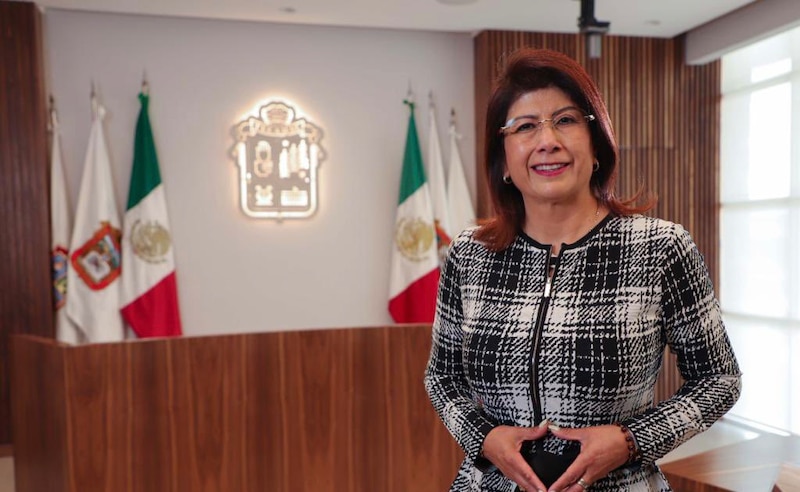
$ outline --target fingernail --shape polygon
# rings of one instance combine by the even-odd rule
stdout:
[[[553,432],[560,431],[561,429],[560,427],[554,424],[550,424],[549,426],[548,424],[548,429]],[[558,491],[552,490],[549,492],[556,492]]]
[[[549,425],[549,420],[548,419],[544,419],[538,426],[539,428],[543,428]],[[537,490],[537,492],[545,492],[540,489],[541,490]]]

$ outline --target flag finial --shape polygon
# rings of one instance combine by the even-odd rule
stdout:
[[[146,71],[147,70],[143,70],[142,82],[141,91],[145,96],[149,96],[149,84],[147,80]]]
[[[456,125],[456,116],[455,109],[451,107],[450,127],[449,131],[450,133],[456,140],[460,140],[463,136],[457,132]]]
[[[93,117],[97,115],[98,111],[98,104],[97,99],[96,88],[94,80],[92,78],[91,83],[91,88],[90,97],[92,113]]]
[[[412,90],[411,81],[409,78],[408,86],[408,90],[406,98],[402,102],[407,105],[411,108],[412,112],[415,106],[413,92]]]
[[[57,114],[56,112],[54,96],[51,93],[49,96],[49,109],[50,119],[48,123],[48,130],[55,131],[57,124]]]

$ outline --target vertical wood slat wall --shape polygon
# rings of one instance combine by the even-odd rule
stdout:
[[[478,215],[485,218],[492,213],[484,172],[485,112],[494,80],[502,67],[503,58],[519,47],[549,48],[563,52],[579,61],[598,84],[608,107],[620,149],[620,162],[617,190],[620,197],[632,196],[642,187],[658,196],[658,204],[651,214],[682,224],[692,235],[704,257],[714,283],[718,284],[718,210],[720,67],[719,61],[700,66],[688,66],[683,63],[683,37],[670,39],[604,36],[600,59],[588,59],[584,37],[579,34],[485,31],[475,37],[475,67],[477,194]],[[673,356],[668,352],[655,397],[660,400],[672,394],[681,382]]]
[[[49,201],[49,173],[47,147],[47,113],[44,82],[41,27],[41,16],[35,4],[28,2],[0,1],[0,198],[0,317],[0,444],[11,443],[8,361],[9,335],[13,333],[29,333],[53,337],[53,324],[49,260],[50,254]]]

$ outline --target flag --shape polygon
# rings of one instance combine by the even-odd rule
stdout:
[[[429,109],[430,123],[430,131],[428,159],[428,176],[430,185],[437,242],[437,248],[440,265],[442,263],[451,239],[450,221],[449,221],[445,179],[441,149],[436,122],[434,106],[431,102]]]
[[[163,183],[161,181],[158,161],[148,114],[149,96],[144,93],[139,93],[141,107],[136,126],[133,163],[126,211],[124,219],[122,254],[124,267],[122,278],[122,315],[138,337],[176,336],[182,333],[177,291],[175,265]]]
[[[67,316],[65,307],[67,296],[67,276],[69,257],[70,235],[70,225],[69,208],[63,166],[61,158],[60,135],[55,109],[51,109],[52,144],[51,159],[51,259],[56,338],[63,342],[74,344],[82,341],[77,330]]]
[[[67,314],[77,327],[87,342],[103,342],[118,341],[124,338],[123,324],[119,311],[119,277],[121,270],[120,239],[120,221],[113,189],[113,184],[103,128],[104,108],[92,97],[93,119],[84,167],[70,248],[70,261],[66,279],[69,290],[66,306]]]
[[[448,210],[453,237],[461,231],[470,226],[475,225],[476,217],[473,205],[470,196],[458,147],[458,141],[460,137],[456,131],[455,120],[453,119],[450,125],[450,159],[448,179]]]
[[[436,293],[438,285],[439,274],[434,221],[429,188],[425,175],[414,116],[414,103],[405,101],[410,108],[410,112],[394,232],[394,245],[392,253],[390,280],[389,310],[394,320],[399,323],[422,322],[432,322],[434,317]]]

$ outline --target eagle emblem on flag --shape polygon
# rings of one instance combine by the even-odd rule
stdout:
[[[423,261],[428,257],[429,253],[435,242],[436,236],[433,225],[426,221],[420,217],[412,218],[400,218],[397,223],[395,233],[395,242],[399,250],[404,257],[411,261]]]
[[[130,234],[133,253],[135,255],[144,261],[153,264],[166,262],[166,255],[169,251],[171,244],[171,239],[169,231],[161,224],[156,220],[145,222],[137,219],[131,227]]]

